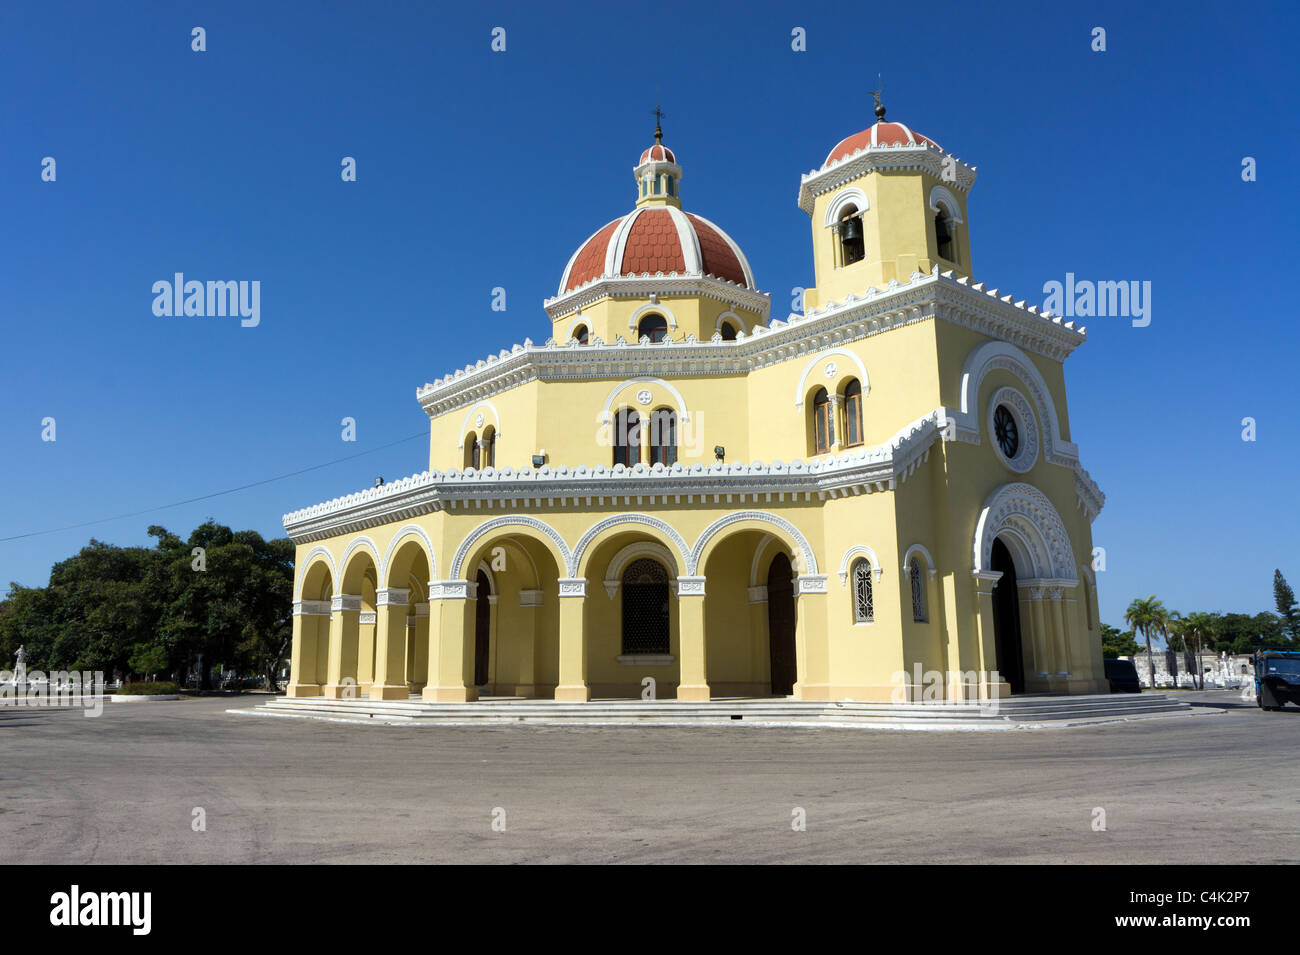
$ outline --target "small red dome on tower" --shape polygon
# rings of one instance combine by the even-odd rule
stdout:
[[[873,146],[918,146],[927,145],[942,149],[936,142],[901,123],[880,121],[867,129],[843,139],[832,148],[828,154],[823,166],[845,158],[865,148]]]

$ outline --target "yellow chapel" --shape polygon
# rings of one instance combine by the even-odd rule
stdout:
[[[429,467],[411,476],[286,514],[283,525],[297,547],[289,696],[470,703],[484,697],[708,699],[770,696],[809,700],[920,700],[926,674],[940,673],[939,694],[946,699],[988,699],[1020,693],[1105,693],[1090,527],[1105,499],[1082,465],[1070,432],[1063,362],[1085,339],[1085,330],[974,279],[972,230],[967,201],[977,169],[877,107],[877,123],[836,143],[799,185],[798,206],[809,216],[816,286],[805,290],[803,311],[775,320],[740,245],[716,223],[683,207],[684,167],[659,130],[633,166],[634,208],[600,227],[564,262],[555,295],[543,303],[551,328],[544,344],[516,343],[416,390],[430,423]]]

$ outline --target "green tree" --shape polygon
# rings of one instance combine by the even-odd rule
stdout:
[[[1133,631],[1123,631],[1103,623],[1101,627],[1101,639],[1104,658],[1114,659],[1124,656],[1133,656],[1138,653],[1139,647],[1134,637]]]
[[[1125,612],[1125,621],[1135,632],[1143,637],[1148,655],[1149,678],[1151,687],[1155,687],[1154,659],[1152,655],[1151,638],[1153,634],[1157,636],[1166,632],[1169,618],[1168,612],[1161,601],[1152,594],[1147,598],[1133,600]]]
[[[1300,609],[1298,609],[1294,592],[1279,569],[1275,569],[1273,585],[1274,596],[1277,613],[1283,620],[1283,629],[1292,644],[1300,644]]]

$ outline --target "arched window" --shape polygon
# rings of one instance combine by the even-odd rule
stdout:
[[[829,395],[825,388],[819,388],[812,399],[814,439],[813,444],[814,453],[824,453],[830,450],[833,440],[832,407]]]
[[[677,461],[677,417],[675,412],[670,409],[658,409],[651,414],[649,449],[649,460],[651,464],[660,463],[668,467]]]
[[[574,329],[572,337],[576,339],[580,345],[588,345],[589,335],[588,327],[584,324],[580,324]]]
[[[661,342],[667,336],[668,326],[666,319],[662,315],[651,313],[642,317],[637,328],[637,340],[647,336],[651,342]]]
[[[737,330],[730,322],[723,322],[719,330],[722,340],[727,341],[735,341],[737,336]]]
[[[841,262],[843,266],[851,265],[865,258],[865,243],[862,218],[856,206],[850,204],[841,212],[838,228],[841,251]]]
[[[495,467],[496,428],[488,426],[483,433],[483,436],[479,443],[481,450],[480,456],[483,467]]]
[[[913,556],[909,562],[909,575],[911,591],[913,618],[914,622],[926,622],[927,618],[925,603],[924,585],[919,557]]]
[[[855,623],[869,623],[874,621],[874,614],[871,563],[865,558],[859,558],[852,565],[850,575],[853,591],[853,607]]]
[[[846,446],[855,446],[863,443],[862,416],[862,389],[860,381],[852,378],[846,385],[844,391],[844,434]]]
[[[935,229],[938,256],[952,263],[957,263],[955,244],[951,227],[951,216],[941,203],[935,216]]]
[[[640,462],[640,416],[635,410],[624,409],[619,411],[614,420],[614,450],[613,463],[630,467]]]
[[[472,431],[465,436],[463,443],[463,467],[467,469],[472,467],[477,469],[479,465],[479,455],[478,436],[476,432]]]
[[[658,561],[648,558],[635,559],[625,570],[621,580],[622,602],[622,654],[668,654],[670,650],[669,605],[669,579],[667,571]]]

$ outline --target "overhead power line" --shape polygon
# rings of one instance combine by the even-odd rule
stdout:
[[[1,543],[67,531],[143,515],[215,498],[290,478],[364,456],[420,438],[427,438],[427,432],[422,432],[373,448],[287,473],[252,482],[235,487],[171,503],[95,520],[49,529],[4,537],[0,537]]]

